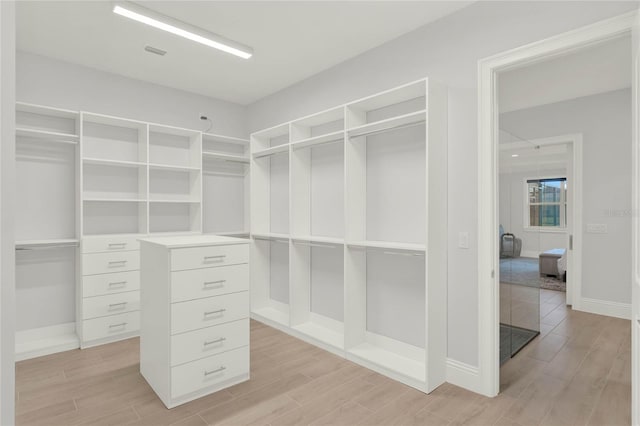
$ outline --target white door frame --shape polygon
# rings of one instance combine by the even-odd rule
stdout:
[[[581,210],[583,193],[582,187],[583,135],[579,133],[542,138],[530,139],[523,143],[504,144],[499,147],[498,152],[533,146],[548,146],[564,144],[571,144],[571,160],[567,168],[567,176],[571,195],[568,201],[569,209],[568,214],[570,222],[566,229],[567,239],[566,243],[568,248],[567,259],[567,270],[566,297],[567,305],[572,305],[574,309],[581,309],[580,304],[581,298],[576,296],[581,294],[582,248],[582,238],[578,230],[582,229],[582,208]],[[499,278],[498,268],[496,272]]]
[[[478,132],[479,136],[478,169],[478,290],[479,366],[478,370],[481,393],[488,396],[497,396],[499,389],[499,285],[497,272],[499,267],[498,244],[498,207],[497,203],[498,161],[498,118],[497,73],[526,66],[539,61],[562,55],[610,39],[632,33],[636,20],[637,10],[629,13],[590,25],[481,60],[478,65]],[[638,255],[635,245],[632,249],[632,257],[636,259]],[[636,177],[637,159],[634,155],[634,175]],[[638,198],[635,191],[632,198]]]

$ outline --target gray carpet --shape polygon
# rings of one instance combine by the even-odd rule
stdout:
[[[500,323],[500,365],[501,365],[517,353],[540,333],[538,331],[525,329]]]
[[[566,283],[556,277],[550,276],[541,277],[539,273],[539,266],[538,259],[521,257],[519,258],[506,258],[500,259],[500,281],[505,283],[516,284],[559,291],[566,291]]]

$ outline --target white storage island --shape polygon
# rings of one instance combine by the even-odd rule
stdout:
[[[210,235],[191,235],[140,239],[141,299],[140,366],[141,373],[167,407],[171,408],[249,379],[249,241],[244,239]]]

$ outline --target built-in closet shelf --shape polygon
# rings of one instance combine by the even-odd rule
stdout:
[[[249,158],[242,156],[209,152],[203,151],[202,155],[206,159],[212,159],[226,161],[230,162],[245,163],[249,163]]]
[[[401,128],[424,123],[426,120],[426,109],[378,121],[377,121],[348,129],[347,133],[350,138],[365,136]]]
[[[427,247],[423,244],[411,243],[396,242],[374,241],[349,241],[345,244],[350,247],[364,248],[385,249],[392,251],[403,251],[412,252],[417,255],[424,254]]]
[[[249,140],[245,139],[228,136],[216,135],[214,134],[202,133],[203,141],[210,142],[216,142],[234,144],[248,146]]]
[[[310,321],[293,327],[294,330],[320,342],[339,349],[344,349],[344,334]]]
[[[152,203],[162,203],[166,204],[171,203],[186,204],[200,204],[201,202],[198,198],[197,200],[173,199],[150,199],[149,202]]]
[[[106,202],[129,203],[140,203],[148,201],[146,198],[117,198],[97,197],[84,197],[83,200],[85,202]]]
[[[15,242],[15,246],[16,250],[28,250],[42,248],[50,248],[77,247],[79,243],[79,239],[45,239],[43,240],[21,240]]]
[[[203,234],[206,234],[224,236],[247,236],[247,238],[250,234],[250,231],[240,231],[232,232],[227,231],[223,232],[208,232]]]
[[[295,242],[304,242],[325,244],[332,245],[344,245],[344,239],[335,237],[311,236],[292,236],[291,239]]]
[[[40,140],[48,142],[64,143],[71,144],[77,144],[79,140],[79,136],[75,134],[62,133],[43,130],[17,127],[16,130],[16,136],[30,139],[35,140]]]
[[[101,165],[113,166],[124,167],[137,167],[146,166],[146,163],[142,162],[127,161],[95,158],[89,158],[85,157],[82,161],[86,164]]]
[[[358,358],[366,363],[370,363],[396,373],[400,374],[418,382],[424,382],[426,375],[425,363],[376,346],[370,343],[366,342],[348,350],[348,358],[354,357]]]
[[[283,144],[266,149],[258,151],[253,153],[253,158],[259,158],[268,156],[281,153],[286,153],[289,149],[289,145],[287,144]]]
[[[289,240],[289,236],[288,234],[268,233],[253,233],[251,234],[254,239],[269,240]]]
[[[251,310],[252,317],[262,322],[270,322],[288,327],[289,325],[289,314],[280,310],[276,309],[272,307],[266,307],[262,308]]]
[[[344,131],[337,131],[330,133],[321,135],[309,138],[294,142],[291,145],[293,149],[297,149],[309,147],[322,144],[337,142],[344,142]]]
[[[184,166],[173,165],[153,163],[149,163],[149,168],[152,170],[160,170],[177,171],[192,172],[196,172],[200,171],[200,167]]]

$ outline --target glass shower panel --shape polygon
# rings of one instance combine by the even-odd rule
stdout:
[[[538,193],[530,193],[527,181],[539,176],[541,171],[536,156],[536,147],[507,132],[501,132],[500,139],[499,184],[499,210],[500,292],[500,364],[505,363],[522,349],[540,333],[540,276],[537,256],[540,251],[540,234],[536,227],[531,227],[529,221],[533,213],[530,209],[530,195],[539,196]],[[540,218],[539,213],[534,220]]]

